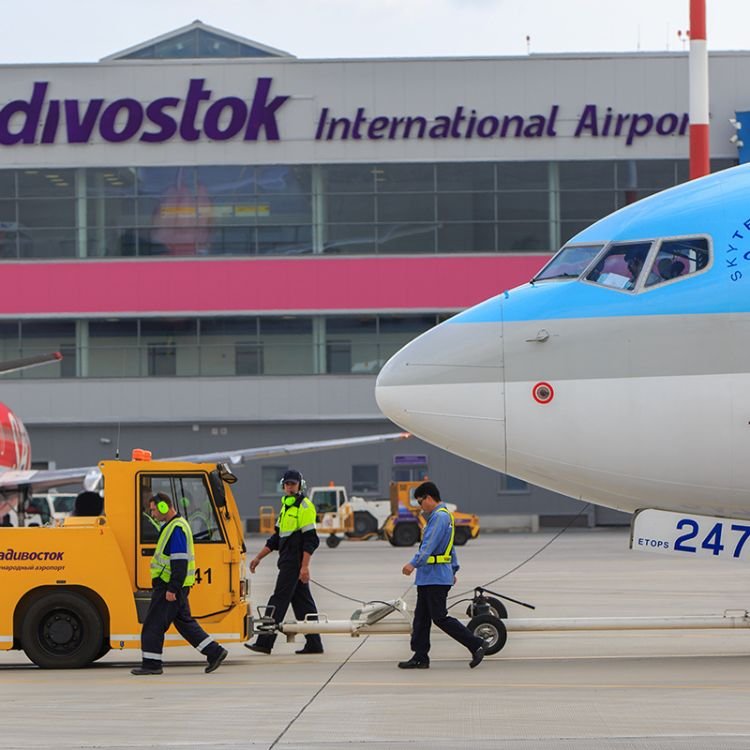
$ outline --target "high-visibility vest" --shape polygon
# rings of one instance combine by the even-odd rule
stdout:
[[[285,538],[290,536],[297,531],[304,532],[315,528],[316,518],[316,512],[313,503],[306,497],[302,498],[298,504],[296,496],[287,496],[282,498],[282,503],[278,521],[278,533],[281,538]],[[286,501],[293,499],[293,504]]]
[[[426,562],[429,564],[442,564],[451,562],[451,553],[454,542],[455,530],[455,524],[453,516],[447,508],[443,507],[438,509],[437,512],[444,512],[449,516],[451,529],[450,539],[444,553],[441,555],[432,555],[428,557]]]
[[[171,563],[170,556],[165,554],[165,548],[175,528],[181,527],[187,539],[187,552],[174,554],[174,559],[182,559],[183,554],[187,560],[187,573],[182,587],[191,587],[195,582],[195,559],[193,538],[189,523],[180,516],[175,516],[164,528],[161,533],[150,566],[152,580],[158,578],[168,584],[171,579]]]

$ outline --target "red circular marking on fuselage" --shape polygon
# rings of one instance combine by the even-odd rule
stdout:
[[[554,390],[549,383],[542,381],[535,385],[532,390],[532,395],[535,401],[540,404],[548,404],[554,397]]]

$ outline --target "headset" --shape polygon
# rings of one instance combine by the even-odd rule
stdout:
[[[299,493],[304,494],[306,488],[306,484],[303,476],[300,472],[294,471],[288,471],[281,477],[280,484],[283,491],[284,487],[284,481],[294,481],[299,483]],[[297,495],[289,495],[284,497],[283,498],[283,503],[288,507],[290,507],[297,503]],[[299,478],[287,476],[292,473],[297,474]]]
[[[159,512],[164,515],[168,513],[170,509],[170,505],[165,501],[159,498],[158,494],[152,498],[156,503],[156,507]]]

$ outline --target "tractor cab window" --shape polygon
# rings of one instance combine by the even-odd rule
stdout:
[[[710,256],[707,238],[690,238],[677,240],[663,240],[654,259],[651,270],[644,286],[649,287],[671,281],[685,278],[702,270],[708,266]]]
[[[534,282],[555,279],[569,279],[578,278],[583,271],[590,263],[602,248],[602,244],[570,246],[563,247],[533,279]]]
[[[625,291],[633,291],[646,274],[644,272],[648,262],[652,241],[620,243],[612,243],[603,255],[599,258],[591,271],[587,274],[586,279],[601,285]]]
[[[314,505],[318,514],[322,514],[337,511],[337,495],[339,491],[335,489],[328,489],[326,490],[316,490],[314,497]]]
[[[160,492],[165,493],[175,502],[174,506],[180,516],[186,519],[190,526],[195,544],[218,542],[223,542],[221,529],[204,475],[140,475],[142,515],[140,537],[142,543],[156,542],[161,524],[149,515],[149,499]]]

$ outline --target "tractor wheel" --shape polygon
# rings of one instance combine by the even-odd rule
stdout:
[[[419,529],[416,523],[407,522],[403,523],[399,523],[395,528],[393,532],[393,544],[398,547],[413,546],[419,539]]]
[[[336,548],[340,544],[340,540],[338,536],[331,534],[326,539],[326,545],[330,548]]]
[[[507,632],[504,623],[500,619],[490,615],[479,615],[470,620],[467,627],[473,634],[482,638],[485,642],[484,650],[486,655],[492,655],[500,651],[504,646],[507,640]]]
[[[361,537],[371,533],[376,533],[378,530],[377,520],[372,515],[369,511],[354,511],[354,527],[353,532],[347,532],[347,536],[354,538]]]
[[[28,658],[40,667],[49,669],[80,668],[91,664],[100,655],[104,638],[104,627],[98,610],[89,600],[77,593],[62,591],[43,596],[31,604],[24,616],[21,631],[21,645]]]
[[[455,528],[454,541],[455,546],[462,546],[466,544],[471,538],[471,532],[469,528],[465,526],[458,526]]]

